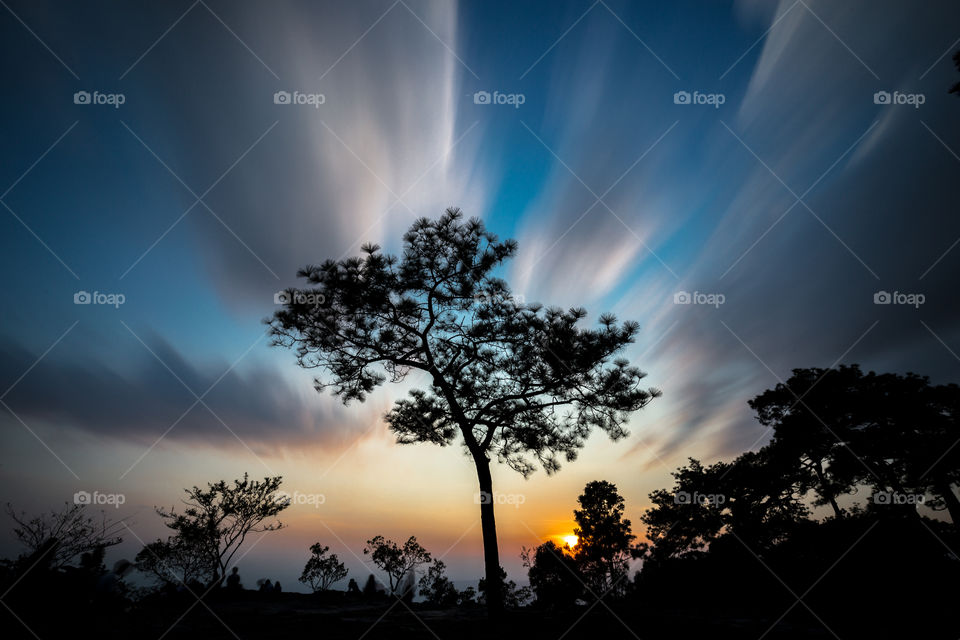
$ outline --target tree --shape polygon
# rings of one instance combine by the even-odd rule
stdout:
[[[615,485],[606,481],[592,481],[586,485],[583,493],[578,499],[581,508],[573,512],[577,526],[573,531],[578,540],[575,550],[575,557],[581,572],[598,598],[611,590],[620,594],[628,583],[623,579],[627,574],[630,559],[633,552],[631,543],[636,538],[631,532],[631,521],[623,518],[625,506],[624,500],[618,493]]]
[[[789,466],[784,466],[769,445],[757,452],[746,452],[730,463],[719,462],[706,467],[695,459],[672,473],[675,483],[673,490],[660,489],[649,494],[653,506],[644,513],[640,520],[646,525],[649,544],[639,545],[646,560],[659,561],[703,550],[726,534],[732,533],[745,544],[759,554],[782,541],[806,519],[809,512],[801,500],[803,494],[797,473]]]
[[[49,555],[49,568],[58,569],[72,563],[78,556],[122,543],[122,539],[118,534],[125,525],[123,520],[111,521],[102,510],[98,519],[88,513],[86,504],[73,504],[65,503],[61,511],[54,511],[30,518],[22,511],[18,513],[11,504],[7,503],[6,512],[16,524],[12,531],[20,543],[27,547],[29,554],[33,554],[42,549]]]
[[[415,571],[418,566],[428,563],[432,560],[431,554],[417,542],[416,537],[412,535],[402,546],[379,535],[367,541],[367,545],[364,549],[364,554],[369,554],[374,563],[387,574],[391,593],[396,593],[404,578],[408,572]]]
[[[876,492],[890,492],[900,495],[932,494],[931,508],[948,510],[955,526],[960,527],[960,503],[953,488],[960,480],[960,448],[955,446],[960,438],[960,388],[955,385],[931,385],[928,378],[914,374],[891,374],[862,373],[857,365],[841,366],[835,369],[795,369],[790,379],[750,401],[761,423],[775,429],[769,450],[780,459],[780,470],[795,469],[800,473],[798,489],[814,488],[817,504],[829,504],[838,518],[844,516],[836,497],[866,485]],[[907,515],[918,517],[911,503],[898,507]]]
[[[313,592],[325,591],[336,582],[345,578],[348,574],[345,564],[341,562],[336,554],[325,555],[329,550],[329,546],[324,546],[317,542],[310,547],[311,554],[299,579],[301,583],[309,584]]]
[[[135,556],[135,565],[139,571],[151,575],[165,585],[171,587],[189,586],[195,583],[208,584],[215,584],[217,579],[217,566],[203,547],[180,536],[171,536],[166,541],[160,540],[146,544]]]
[[[445,564],[441,560],[435,559],[419,582],[419,591],[428,604],[438,607],[448,607],[457,605],[460,595],[454,585],[445,575]]]
[[[584,580],[581,576],[579,568],[568,546],[560,547],[552,541],[548,541],[532,549],[524,548],[521,554],[523,565],[527,569],[530,586],[536,598],[537,604],[548,608],[562,610],[575,604],[576,600],[584,593]]]
[[[756,412],[759,423],[775,430],[772,444],[785,458],[793,458],[806,476],[802,487],[813,489],[817,497],[816,504],[829,504],[837,518],[842,518],[844,514],[837,501],[838,496],[854,490],[854,476],[839,471],[850,469],[849,460],[857,454],[851,454],[850,438],[856,424],[850,411],[851,403],[862,401],[856,394],[862,387],[863,374],[857,365],[848,366],[842,365],[836,369],[794,369],[791,378],[747,402]]]
[[[207,587],[219,584],[226,576],[226,569],[249,533],[274,531],[283,527],[282,522],[267,522],[291,505],[289,498],[277,493],[282,480],[281,476],[267,477],[262,481],[250,480],[246,473],[242,480],[234,480],[232,485],[222,480],[203,490],[196,486],[185,490],[188,498],[182,502],[187,506],[182,513],[157,508],[157,513],[165,519],[166,526],[176,532],[175,548],[183,544],[184,553],[202,555],[213,572]]]
[[[274,344],[294,349],[299,366],[324,370],[329,377],[314,380],[317,390],[329,388],[345,402],[360,401],[385,381],[400,382],[413,370],[427,383],[396,403],[385,419],[401,444],[428,442],[445,447],[459,439],[474,464],[478,476],[485,571],[489,579],[500,575],[490,461],[494,457],[527,477],[539,464],[550,474],[560,469],[560,457],[572,462],[593,427],[601,428],[614,440],[627,436],[624,425],[630,414],[646,405],[659,391],[639,387],[645,374],[622,358],[611,359],[633,340],[639,328],[633,321],[618,325],[613,315],[601,315],[600,328],[592,330],[577,326],[587,313],[581,307],[564,310],[517,301],[504,281],[494,276],[494,271],[517,252],[514,240],[500,241],[475,218],[462,223],[460,210],[450,209],[437,220],[418,219],[404,236],[403,258],[383,254],[377,245],[363,245],[364,256],[304,267],[298,274],[312,288],[287,290],[287,302],[269,321]],[[492,580],[487,599],[492,616],[503,607],[498,580]]]

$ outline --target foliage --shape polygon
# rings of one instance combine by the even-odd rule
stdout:
[[[779,459],[778,468],[798,474],[797,491],[813,490],[817,504],[829,504],[838,518],[844,515],[836,499],[865,485],[877,492],[930,495],[929,507],[948,510],[955,525],[960,527],[960,501],[951,487],[960,481],[960,449],[953,446],[960,437],[960,388],[956,385],[931,385],[928,378],[916,375],[862,373],[857,365],[827,369],[795,369],[791,378],[749,401],[762,425],[773,427],[774,436],[768,450]]]
[[[89,515],[86,504],[73,504],[65,503],[61,511],[54,511],[30,518],[22,511],[18,513],[11,504],[7,502],[6,511],[15,523],[13,532],[19,542],[27,548],[30,555],[42,549],[49,554],[49,566],[54,569],[61,568],[69,564],[83,554],[119,544],[123,540],[118,534],[125,525],[123,521],[109,520],[102,510],[99,518]]]
[[[152,576],[167,586],[176,587],[198,583],[209,584],[216,582],[218,568],[204,548],[180,536],[170,536],[166,541],[160,540],[146,544],[137,554],[134,561],[138,570]]]
[[[415,571],[416,567],[430,562],[432,558],[431,554],[417,542],[416,537],[412,535],[402,546],[379,535],[367,541],[367,545],[364,549],[364,554],[369,554],[373,562],[387,574],[391,593],[395,593],[409,571]]]
[[[419,592],[425,599],[428,604],[438,607],[449,607],[458,604],[460,595],[454,585],[445,575],[445,563],[436,558],[419,581]]]
[[[183,501],[186,507],[181,514],[172,509],[157,509],[157,513],[165,519],[166,526],[176,532],[172,550],[189,558],[195,554],[205,558],[200,567],[211,567],[213,572],[209,585],[216,584],[225,579],[227,567],[250,533],[274,531],[284,527],[280,521],[269,521],[290,505],[289,498],[277,494],[282,477],[267,477],[262,481],[250,480],[245,473],[242,480],[234,480],[232,485],[223,480],[211,485],[205,490],[195,487],[185,490],[188,498]]]
[[[584,580],[581,575],[579,567],[568,546],[560,547],[550,540],[533,549],[523,549],[521,555],[524,567],[528,569],[528,575],[531,589],[536,598],[537,604],[544,607],[562,610],[575,604],[576,600],[582,596],[584,591]]]
[[[530,587],[519,587],[514,580],[507,580],[507,572],[500,566],[499,573],[499,590],[502,595],[504,605],[509,608],[518,608],[527,605],[534,595]],[[489,583],[485,578],[481,578],[478,583],[478,602],[486,605],[489,592]]]
[[[311,554],[298,581],[309,585],[313,592],[325,591],[336,582],[345,578],[348,574],[345,564],[341,562],[336,554],[325,555],[329,550],[329,546],[324,546],[317,542],[310,547]]]
[[[623,518],[625,506],[624,500],[618,493],[615,485],[606,481],[592,481],[586,485],[583,493],[578,499],[581,508],[573,511],[577,526],[573,531],[578,539],[575,549],[575,558],[580,571],[591,589],[594,597],[601,597],[609,591],[620,594],[627,585],[626,577],[632,552],[632,541],[636,538],[631,532],[631,521]]]

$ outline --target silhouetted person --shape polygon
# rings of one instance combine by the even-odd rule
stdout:
[[[370,574],[367,580],[363,589],[362,594],[365,598],[371,599],[376,597],[378,591],[377,588],[376,580],[373,574]]]
[[[266,580],[259,581],[259,592],[273,592],[273,583],[268,579],[264,579]]]
[[[351,578],[348,583],[347,592],[348,595],[361,595],[361,593],[358,585],[354,578]]]
[[[274,592],[277,593],[281,593],[282,589],[281,585],[279,581],[277,581],[274,585]]]
[[[229,590],[233,591],[237,591],[242,590],[241,579],[238,573],[238,567],[234,566],[231,573],[226,580],[226,585]]]

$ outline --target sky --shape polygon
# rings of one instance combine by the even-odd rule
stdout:
[[[281,518],[290,527],[253,540],[239,564],[246,583],[269,576],[292,590],[311,543],[322,540],[365,580],[363,542],[377,534],[401,540],[415,534],[464,585],[483,573],[474,469],[458,448],[395,445],[381,416],[418,381],[379,388],[365,403],[348,405],[312,389],[313,372],[298,370],[291,352],[269,347],[264,320],[275,311],[274,292],[295,284],[300,266],[356,255],[365,241],[398,253],[403,232],[416,219],[456,206],[520,248],[501,273],[524,301],[588,309],[588,324],[607,311],[641,324],[640,335],[625,353],[664,394],[630,419],[628,439],[614,443],[595,433],[578,459],[550,478],[541,470],[527,481],[503,466],[494,470],[501,555],[510,576],[521,578],[519,548],[571,533],[576,499],[586,482],[600,478],[617,484],[638,534],[649,491],[672,484],[669,473],[688,459],[727,460],[770,439],[746,403],[799,368],[858,363],[867,370],[923,373],[939,384],[960,380],[960,326],[955,303],[960,234],[955,192],[960,168],[960,98],[947,92],[960,77],[950,58],[960,46],[960,5],[944,0],[656,2],[268,2],[205,0],[132,5],[119,2],[57,3],[1,0],[0,53],[4,92],[0,107],[0,264],[4,277],[0,331],[0,499],[30,513],[57,507],[82,491],[123,498],[105,506],[112,517],[129,518],[128,536],[110,557],[129,556],[165,531],[153,507],[174,505],[188,486],[243,476],[281,475],[296,503]],[[5,525],[0,556],[19,552]]]

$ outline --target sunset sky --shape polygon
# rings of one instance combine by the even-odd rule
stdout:
[[[745,402],[789,375],[792,368],[858,363],[868,370],[926,373],[937,383],[960,380],[960,323],[956,311],[960,97],[946,93],[960,78],[950,59],[959,44],[960,5],[943,1],[557,2],[549,13],[516,2],[257,2],[75,3],[54,10],[44,2],[2,0],[0,10],[3,98],[0,104],[0,261],[4,276],[0,333],[0,499],[31,512],[58,506],[80,490],[125,496],[115,516],[131,518],[131,532],[110,557],[132,557],[144,542],[166,534],[152,508],[179,500],[186,486],[242,476],[284,475],[284,488],[306,498],[283,514],[289,529],[254,540],[240,566],[246,585],[270,576],[292,590],[313,541],[329,544],[362,583],[362,541],[379,534],[398,540],[414,535],[462,581],[483,573],[475,470],[457,447],[396,446],[381,417],[419,379],[380,388],[361,406],[317,393],[289,352],[268,347],[263,321],[275,311],[274,292],[292,285],[299,266],[355,255],[368,240],[398,253],[403,232],[415,219],[455,206],[520,244],[517,256],[501,273],[524,300],[588,308],[590,323],[606,310],[641,324],[638,340],[625,354],[664,395],[632,418],[625,442],[594,434],[579,459],[550,478],[541,470],[527,481],[505,467],[495,468],[494,488],[512,502],[497,508],[501,555],[511,577],[521,578],[519,548],[570,534],[576,497],[590,479],[615,482],[637,531],[649,491],[672,484],[668,473],[692,456],[711,462],[763,445],[768,437]],[[77,292],[105,294],[121,294],[123,304],[74,304]],[[19,552],[4,524],[0,556]],[[874,304],[877,292],[897,293],[890,304]],[[674,303],[681,292],[697,293],[691,305]]]

